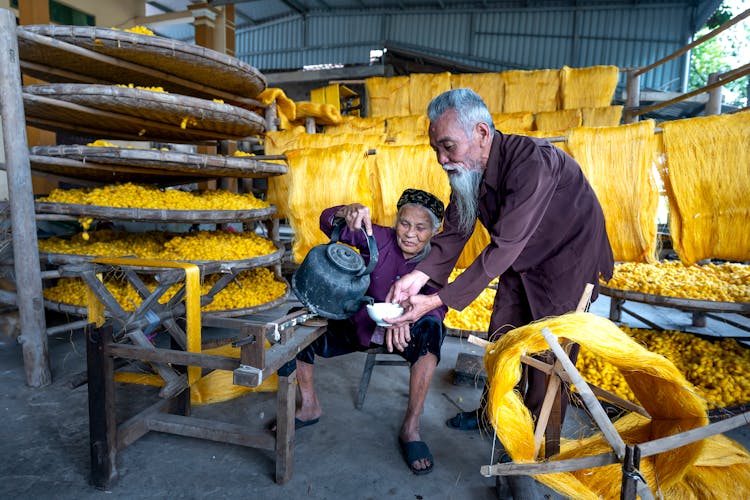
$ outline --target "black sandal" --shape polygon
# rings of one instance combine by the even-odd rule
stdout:
[[[479,420],[478,413],[481,409],[477,410],[460,412],[446,421],[446,425],[450,428],[465,431],[479,430]]]

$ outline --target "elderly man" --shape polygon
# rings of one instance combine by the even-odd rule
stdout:
[[[472,302],[493,278],[500,276],[500,284],[494,304],[488,333],[492,341],[511,329],[545,317],[563,314],[574,310],[588,282],[596,285],[591,299],[596,300],[599,276],[610,279],[613,269],[613,259],[602,210],[595,194],[575,160],[548,141],[520,135],[505,135],[495,130],[490,113],[481,98],[471,89],[453,89],[434,98],[428,108],[430,143],[449,178],[452,189],[451,200],[447,208],[443,231],[433,239],[431,254],[394,284],[385,300],[403,304],[406,313],[390,322],[401,325],[416,321],[429,310],[447,305],[460,311]],[[450,284],[445,283],[474,228],[477,218],[489,232],[490,242],[464,272]],[[537,370],[528,370],[525,403],[537,419],[546,389],[546,374]],[[482,412],[461,412],[446,423],[450,427],[466,430],[478,429]],[[437,293],[426,294],[419,292],[429,280],[441,289]]]
[[[433,469],[433,459],[427,446],[420,438],[419,420],[433,374],[440,357],[440,352],[444,337],[443,320],[448,307],[438,306],[411,324],[386,329],[375,324],[363,306],[350,319],[328,321],[328,330],[297,356],[297,377],[302,404],[296,410],[295,427],[300,428],[317,423],[323,412],[315,391],[313,377],[314,359],[316,355],[326,358],[368,349],[374,345],[386,345],[389,352],[395,351],[410,363],[409,399],[399,436],[401,450],[411,471],[416,474],[425,474]],[[379,302],[383,301],[391,285],[401,276],[410,273],[431,251],[430,241],[440,228],[444,210],[443,203],[432,194],[416,189],[406,189],[397,203],[398,212],[394,228],[375,225],[371,221],[369,208],[359,203],[329,208],[323,211],[320,220],[320,227],[329,237],[335,224],[345,220],[346,226],[341,231],[339,241],[355,246],[367,258],[368,246],[367,239],[361,230],[374,237],[378,250],[379,258],[372,272],[367,295]],[[437,290],[428,286],[421,291],[428,294]]]

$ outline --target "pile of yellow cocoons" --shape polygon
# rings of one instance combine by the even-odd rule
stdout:
[[[446,327],[458,330],[472,331],[482,333],[486,333],[489,328],[490,319],[497,290],[498,279],[494,279],[490,284],[490,286],[484,289],[476,299],[461,311],[449,308],[444,321]],[[448,281],[451,282],[465,270],[462,268],[455,268],[450,275]]]
[[[606,285],[615,289],[658,295],[700,300],[730,302],[750,302],[750,266],[744,264],[728,262],[717,264],[713,263],[687,266],[678,261],[665,261],[652,264],[627,262],[616,265],[613,277]]]
[[[223,190],[191,191],[184,191],[176,189],[161,189],[155,186],[124,183],[94,188],[64,189],[55,189],[47,197],[39,198],[39,202],[77,204],[121,208],[132,208],[174,210],[256,210],[271,206],[268,202],[258,199],[252,193],[238,194]]]
[[[244,260],[271,254],[278,250],[272,241],[252,232],[214,231],[200,231],[192,233],[172,234],[159,231],[151,231],[139,233],[132,233],[121,231],[99,230],[88,233],[89,237],[84,237],[84,233],[79,233],[68,239],[57,237],[39,241],[39,250],[43,252],[92,256],[132,256],[140,258],[186,261],[229,261]]]
[[[659,330],[639,329],[620,326],[624,332],[648,350],[666,357],[695,387],[699,395],[705,398],[709,408],[718,407],[723,408],[735,406],[750,402],[750,380],[746,377],[750,370],[750,350],[744,347],[733,338],[719,338],[712,340],[689,333],[670,330],[663,331]],[[586,381],[630,401],[638,402],[625,378],[616,367],[591,352],[582,346],[576,365]]]
[[[269,303],[283,296],[287,290],[286,284],[276,279],[271,271],[265,268],[255,268],[240,272],[235,279],[215,295],[212,302],[201,308],[202,311],[218,311],[249,308]],[[43,290],[44,299],[80,307],[87,307],[87,286],[78,278],[62,278],[53,286]],[[123,281],[106,279],[105,286],[125,311],[132,311],[141,304],[142,299],[136,290]],[[204,279],[201,286],[201,294],[205,295],[221,276],[213,273]],[[160,298],[159,303],[167,303],[182,285],[176,283]],[[158,286],[153,280],[145,280],[145,285],[152,291]]]

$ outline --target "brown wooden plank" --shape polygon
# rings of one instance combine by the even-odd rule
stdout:
[[[513,462],[481,466],[480,472],[484,477],[496,476],[521,475],[531,475],[564,472],[569,472],[615,464],[620,462],[614,453],[610,452],[602,454],[579,458],[531,463],[517,463]]]
[[[107,354],[113,356],[159,363],[174,363],[187,366],[199,366],[206,369],[235,370],[239,365],[239,360],[235,358],[214,355],[202,353],[194,353],[169,349],[140,347],[127,344],[115,344],[107,346]]]
[[[750,425],[750,411],[745,413],[701,427],[663,438],[657,439],[638,445],[641,452],[641,457],[647,457],[698,441],[714,435],[732,430],[743,425]]]
[[[295,399],[296,395],[296,369],[288,376],[278,376],[277,408],[277,424],[275,444],[276,462],[276,482],[283,485],[292,478],[293,470],[295,423],[294,419],[296,407]]]
[[[247,427],[229,423],[171,414],[156,413],[148,416],[147,425],[151,431],[160,432],[232,444],[269,450],[275,450],[275,440],[269,432],[250,431]]]
[[[88,389],[89,428],[91,468],[91,481],[97,488],[109,489],[118,477],[116,458],[118,449],[114,386],[114,370],[112,358],[106,355],[104,346],[111,341],[112,330],[111,325],[106,325],[102,328],[95,328],[93,324],[86,328],[86,342]]]
[[[37,232],[33,206],[33,186],[30,172],[27,139],[23,125],[26,114],[21,96],[21,79],[18,56],[18,43],[15,35],[16,17],[10,10],[0,8],[0,97],[0,120],[4,125],[2,133],[5,153],[4,157],[8,192],[12,194],[9,199],[11,227],[15,228],[12,239],[15,278],[24,285],[18,288],[16,301],[22,330],[22,345],[26,383],[31,387],[42,387],[52,383],[47,343],[45,317],[42,307],[42,283],[38,258]]]
[[[166,412],[171,409],[174,404],[174,399],[161,399],[139,413],[119,425],[117,431],[117,446],[118,450],[122,450],[149,432],[148,423],[148,419],[152,413]]]
[[[600,289],[603,294],[616,299],[630,300],[649,304],[682,309],[690,311],[719,312],[750,313],[750,303],[712,301],[666,296],[650,294],[626,290],[617,289],[601,285]]]

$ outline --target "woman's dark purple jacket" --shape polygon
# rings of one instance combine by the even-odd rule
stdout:
[[[370,276],[370,284],[366,294],[378,302],[383,302],[392,284],[402,276],[412,271],[417,265],[419,258],[406,260],[396,241],[396,234],[395,229],[374,224],[372,228],[379,254],[378,261]],[[376,326],[367,313],[366,306],[362,306],[351,318],[355,325],[360,343],[364,346],[369,346]],[[340,232],[339,241],[356,247],[365,260],[369,263],[369,256],[367,240],[364,230],[354,232],[344,226]],[[334,215],[342,206],[334,206],[323,211],[320,218],[320,228],[329,238],[333,229]],[[427,313],[438,318],[442,321],[447,311],[447,306],[442,306]],[[420,293],[427,294],[437,293],[437,289],[426,285]]]

